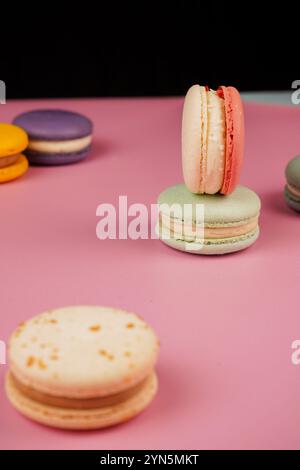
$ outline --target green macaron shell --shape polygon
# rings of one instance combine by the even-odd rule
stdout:
[[[300,156],[297,156],[289,162],[287,166],[285,171],[286,177],[288,184],[300,189]]]
[[[299,212],[300,212],[300,198],[290,192],[287,186],[285,186],[284,194],[285,200],[289,207]]]
[[[171,213],[175,218],[182,219],[182,216],[184,204],[191,204],[193,207],[193,222],[203,222],[202,220],[198,221],[196,207],[197,204],[204,204],[204,222],[209,225],[213,226],[240,222],[258,216],[260,211],[260,200],[256,193],[244,186],[238,186],[233,193],[227,196],[218,194],[214,195],[200,194],[194,194],[189,191],[184,184],[180,184],[168,188],[159,195],[158,202],[161,212],[167,215],[165,207],[175,205],[179,205],[178,209]]]

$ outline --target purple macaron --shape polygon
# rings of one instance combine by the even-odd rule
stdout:
[[[27,133],[29,137],[29,145],[25,152],[31,164],[42,165],[60,165],[77,162],[84,159],[90,151],[91,145],[93,126],[91,120],[81,114],[63,110],[52,109],[48,110],[37,110],[21,114],[14,119],[13,123],[24,129]]]

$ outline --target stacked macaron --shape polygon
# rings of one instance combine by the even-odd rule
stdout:
[[[28,138],[26,132],[17,126],[5,123],[0,123],[0,183],[3,183],[14,180],[25,174],[28,168],[28,162],[26,158],[22,153],[28,145]]]
[[[241,250],[253,244],[259,236],[258,220],[260,211],[260,199],[254,192],[247,188],[238,185],[242,166],[244,149],[244,120],[242,103],[239,93],[235,88],[222,86],[216,91],[195,84],[189,90],[186,96],[183,110],[182,129],[182,165],[185,185],[177,185],[167,189],[158,198],[159,213],[158,232],[161,240],[176,249],[199,254],[223,254]]]
[[[75,306],[45,312],[20,325],[11,337],[9,347],[9,358],[10,368],[6,380],[6,393],[12,405],[25,416],[40,423],[54,427],[68,429],[91,429],[102,428],[127,421],[145,409],[153,399],[157,390],[157,380],[155,369],[159,348],[159,342],[153,330],[136,314],[110,308],[91,306]]]
[[[26,154],[31,164],[38,165],[62,165],[70,163],[74,163],[82,160],[87,156],[91,148],[93,126],[91,121],[86,117],[78,113],[62,110],[53,109],[47,110],[37,110],[24,113],[16,117],[13,122],[25,130],[29,137],[29,143]]]
[[[297,156],[289,162],[286,168],[285,175],[286,173],[286,184],[284,193],[286,202],[290,208],[294,209],[295,211],[300,212],[300,156]]]

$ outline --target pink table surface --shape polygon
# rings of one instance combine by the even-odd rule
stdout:
[[[66,432],[50,429],[31,422],[19,415],[6,400],[3,384],[7,366],[0,366],[0,448],[5,449],[163,449],[300,448],[299,428],[300,416],[299,396],[300,386],[300,368],[291,364],[291,342],[300,337],[299,296],[300,270],[300,217],[285,206],[282,195],[285,163],[300,151],[300,108],[295,108],[246,104],[247,140],[242,182],[258,192],[262,199],[261,236],[258,242],[247,251],[221,257],[204,257],[176,252],[156,240],[123,241],[99,241],[96,237],[96,208],[101,202],[116,203],[119,195],[128,195],[128,202],[154,203],[161,190],[182,180],[180,156],[180,128],[182,99],[143,99],[95,100],[14,101],[0,107],[2,121],[10,121],[19,112],[42,107],[60,107],[85,113],[95,122],[95,140],[93,152],[85,162],[71,166],[47,168],[32,167],[24,178],[0,187],[1,228],[0,233],[0,310],[1,320],[0,339],[6,340],[18,323],[46,309],[73,304],[94,304],[115,306],[138,312],[157,329],[162,345],[158,368],[160,392],[149,409],[129,423],[106,430],[89,432]]]

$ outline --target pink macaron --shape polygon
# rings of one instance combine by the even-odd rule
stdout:
[[[182,123],[182,157],[184,181],[190,191],[197,194],[213,194],[220,193],[226,195],[232,193],[239,182],[239,178],[243,160],[244,142],[244,124],[243,107],[239,92],[233,87],[220,86],[217,91],[198,85],[194,85],[189,89],[185,98]]]

